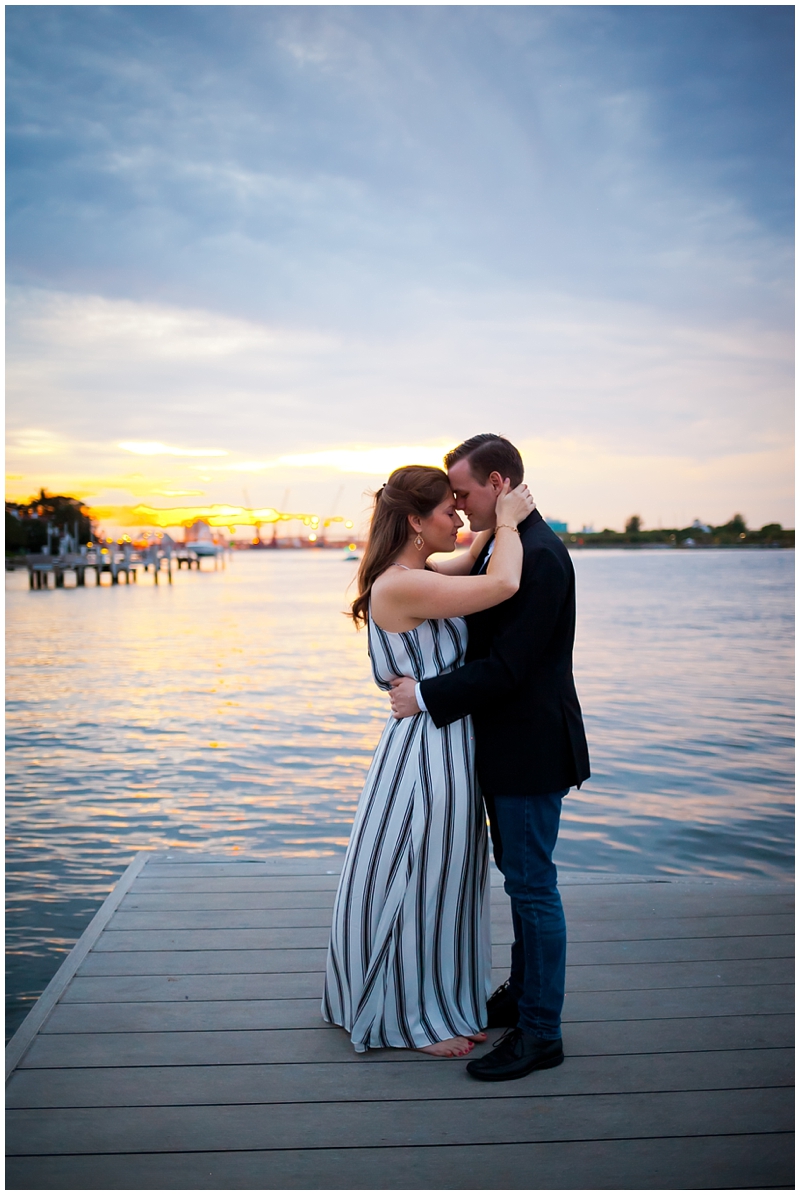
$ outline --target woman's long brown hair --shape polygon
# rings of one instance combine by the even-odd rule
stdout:
[[[352,617],[357,627],[367,623],[371,589],[375,580],[392,562],[407,543],[411,530],[408,520],[409,515],[427,516],[453,492],[446,473],[442,469],[418,465],[408,465],[395,470],[390,476],[387,483],[375,494],[375,503],[367,543],[358,574],[358,596],[352,604]]]

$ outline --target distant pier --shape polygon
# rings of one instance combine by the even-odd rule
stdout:
[[[159,577],[164,575],[171,585],[173,569],[200,569],[200,556],[192,548],[178,545],[168,550],[156,545],[146,549],[134,549],[129,545],[116,546],[79,553],[74,552],[57,555],[41,554],[6,558],[6,571],[27,570],[30,590],[41,590],[65,587],[66,574],[75,574],[75,587],[85,587],[87,571],[93,571],[99,586],[102,574],[109,574],[112,585],[118,585],[123,576],[127,584],[136,583],[138,573],[153,572],[155,583],[159,584]],[[217,567],[217,554],[213,558]]]

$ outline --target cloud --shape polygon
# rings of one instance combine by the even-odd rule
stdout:
[[[169,489],[154,489],[151,491],[155,496],[162,497],[190,497],[203,496],[204,491],[195,489],[194,490],[188,489],[181,490]]]
[[[598,530],[606,526],[621,529],[628,516],[638,513],[646,526],[684,527],[698,517],[719,526],[737,512],[742,512],[751,527],[759,527],[772,520],[769,511],[785,526],[793,526],[794,455],[791,442],[770,448],[726,454],[704,462],[688,454],[649,453],[643,456],[610,450],[604,445],[585,441],[533,439],[519,444],[526,464],[526,479],[543,515],[569,521],[571,531],[587,524]]]
[[[132,454],[144,456],[205,457],[213,457],[228,456],[227,450],[221,449],[191,449],[167,446],[159,442],[148,441],[144,442],[133,442],[127,441],[118,443],[118,447]]]
[[[454,445],[454,436],[439,446],[350,448],[340,448],[311,453],[282,456],[274,463],[276,467],[330,469],[349,474],[387,475],[403,465],[418,464],[442,468],[443,455]]]
[[[464,298],[427,297],[419,302],[427,317],[420,328],[386,337],[320,337],[306,329],[264,326],[204,312],[105,299],[11,290],[8,311],[9,468],[22,475],[14,490],[71,485],[95,494],[127,487],[141,499],[165,490],[194,490],[200,478],[211,499],[226,501],[248,477],[273,487],[260,501],[279,504],[284,486],[301,487],[304,510],[331,500],[318,488],[335,475],[348,480],[346,503],[353,517],[362,505],[363,480],[377,484],[404,462],[440,465],[444,451],[475,431],[499,431],[520,444],[540,442],[560,458],[573,495],[568,503],[557,471],[548,476],[554,504],[618,526],[633,506],[667,508],[679,475],[708,517],[722,519],[715,462],[752,460],[753,468],[741,467],[738,508],[750,504],[763,520],[791,521],[786,449],[792,432],[792,341],[785,332],[755,322],[667,322],[655,311],[625,304],[580,304],[556,294],[485,293],[479,306]],[[215,358],[195,354],[194,346],[206,337],[240,347]],[[674,467],[680,460],[705,473],[708,498],[701,501],[701,478]],[[599,501],[585,490],[586,476],[603,497]],[[91,326],[92,350],[84,352],[85,327]],[[130,455],[136,455],[139,477],[130,477]],[[14,427],[15,413],[24,413],[25,424]],[[607,464],[597,471],[589,465],[598,458]]]
[[[10,449],[15,456],[24,457],[55,456],[63,454],[69,443],[55,431],[46,430],[42,428],[21,428],[14,435]]]
[[[791,46],[784,45],[791,14],[774,9],[754,21],[749,9],[583,8],[449,8],[187,9],[174,27],[153,8],[65,9],[53,15],[24,7],[9,14],[9,270],[16,281],[47,280],[50,287],[149,298],[156,292],[176,307],[198,306],[261,320],[303,318],[328,329],[387,328],[413,318],[417,291],[537,286],[590,299],[654,303],[669,311],[743,314],[742,307],[776,310],[785,301],[791,201]]]
[[[156,508],[143,504],[135,506],[94,504],[90,508],[92,517],[108,526],[131,528],[159,527],[164,528],[190,526],[200,519],[215,528],[256,527],[283,522],[297,522],[316,531],[320,522],[319,515],[279,511],[273,508],[250,509],[243,507],[220,504],[162,508]]]
[[[128,444],[183,445],[187,426],[233,469],[267,469],[283,458],[396,444],[443,445],[465,426],[526,438],[534,427],[548,438],[577,434],[646,454],[655,442],[669,454],[690,448],[704,458],[792,434],[792,334],[755,321],[666,320],[658,310],[630,304],[582,303],[556,293],[484,292],[479,301],[460,295],[419,296],[419,325],[393,334],[324,337],[302,327],[279,327],[151,304],[11,289],[8,306],[8,399],[11,430],[20,416],[55,435]],[[211,359],[196,351],[208,339],[239,347]],[[82,338],[91,326],[91,348]]]
[[[791,521],[787,448],[792,438],[791,10],[779,6],[214,7],[10,6],[8,17],[8,452],[16,487],[78,487],[120,502],[203,486],[208,502],[279,505],[288,486],[302,509],[363,508],[365,483],[379,483],[406,452],[431,454],[476,431],[497,430],[533,448],[542,501],[570,517],[620,524],[633,506],[665,515],[677,483],[705,518],[726,517],[737,481],[751,517]],[[132,475],[130,444],[161,446],[137,457]]]
[[[65,360],[113,361],[120,349],[168,369],[170,362],[180,363],[187,360],[228,359],[254,351],[268,355],[273,350],[311,354],[324,352],[337,342],[333,338],[309,331],[266,324],[195,307],[179,307],[155,301],[141,301],[106,297],[101,294],[75,294],[38,287],[9,286],[13,341],[18,346],[47,343]]]

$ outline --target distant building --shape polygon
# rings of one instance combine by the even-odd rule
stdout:
[[[584,525],[580,530],[579,534],[583,535],[586,534],[595,534],[595,530],[593,525]]]
[[[696,518],[691,525],[691,530],[699,531],[707,534],[711,532],[710,526],[706,525]]]
[[[568,529],[568,524],[565,522],[546,517],[545,521],[552,530],[557,533],[567,533]]]

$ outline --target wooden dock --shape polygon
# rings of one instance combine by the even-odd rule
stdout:
[[[136,858],[8,1047],[7,1189],[351,1189],[625,1189],[792,1188],[792,899],[788,884],[562,874],[570,938],[563,1066],[510,1083],[484,1084],[468,1078],[462,1060],[440,1061],[409,1051],[354,1053],[344,1033],[321,1022],[319,1004],[331,906],[337,879],[331,861],[223,860],[211,856],[143,853]],[[493,960],[498,981],[506,978],[511,934],[507,901],[495,872],[493,879]]]
[[[172,584],[173,562],[177,569],[200,569],[200,557],[190,546],[178,545],[168,550],[154,546],[148,549],[136,550],[129,545],[121,547],[114,545],[110,548],[68,553],[62,555],[36,554],[6,558],[6,572],[27,569],[30,590],[42,590],[85,587],[87,570],[93,572],[95,585],[101,585],[102,574],[108,574],[112,586],[118,585],[122,576],[127,584],[136,583],[138,572],[147,573],[152,570],[155,584],[159,584],[159,576],[166,574],[168,583]],[[219,558],[224,569],[224,551],[214,555],[215,570]],[[74,577],[74,585],[65,586],[67,575]]]

